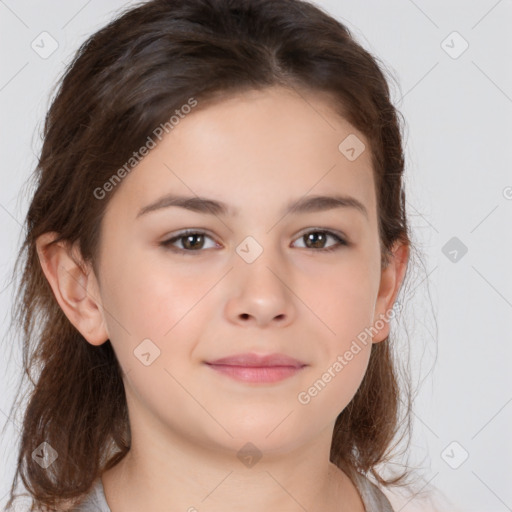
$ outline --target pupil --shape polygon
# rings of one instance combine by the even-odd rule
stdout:
[[[200,242],[196,244],[193,243],[189,244],[190,240],[200,238],[203,236],[198,234],[199,235],[187,235],[185,239],[186,241],[184,245],[187,248],[191,249],[202,246]]]
[[[310,237],[308,239],[313,241],[314,247],[320,247],[321,249],[321,242],[325,235],[322,233],[310,233],[310,234],[306,236]],[[318,239],[320,239],[320,245],[318,245]]]

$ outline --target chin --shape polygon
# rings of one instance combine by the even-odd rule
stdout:
[[[308,436],[306,432],[293,430],[294,425],[290,424],[286,426],[287,420],[282,418],[276,422],[274,418],[267,418],[267,421],[260,420],[257,424],[245,422],[241,423],[234,423],[230,426],[224,425],[233,437],[228,439],[224,436],[218,441],[237,451],[241,449],[248,443],[254,445],[255,449],[266,454],[284,454],[299,447],[308,441]]]

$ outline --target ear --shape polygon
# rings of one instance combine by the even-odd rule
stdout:
[[[103,315],[98,283],[90,265],[85,265],[77,248],[64,241],[52,243],[59,234],[52,232],[47,232],[37,238],[36,247],[42,269],[52,289],[58,303],[69,320],[88,342],[94,345],[100,345],[109,339]]]
[[[379,331],[373,337],[373,343],[377,343],[383,341],[389,336],[390,328],[390,319],[389,312],[394,304],[404,278],[407,267],[409,256],[409,245],[397,242],[388,257],[386,266],[382,268],[380,285],[375,310],[375,314],[372,326]]]

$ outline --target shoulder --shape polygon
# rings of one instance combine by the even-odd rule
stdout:
[[[72,510],[71,512],[112,512],[108,506],[104,493],[102,482],[99,476],[94,482],[92,488]]]
[[[381,490],[366,477],[362,473],[353,472],[350,476],[360,494],[365,507],[366,512],[394,512],[390,502]]]

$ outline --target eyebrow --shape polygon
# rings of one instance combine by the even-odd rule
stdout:
[[[238,210],[232,208],[223,202],[203,197],[182,196],[174,194],[167,194],[154,202],[140,209],[136,217],[137,218],[150,212],[170,207],[180,207],[194,212],[219,216],[238,216]],[[325,211],[337,208],[352,208],[361,213],[368,219],[369,217],[368,212],[363,203],[353,197],[345,195],[335,195],[329,196],[317,195],[315,196],[306,196],[290,202],[283,210],[282,215],[284,216],[290,213],[297,213],[295,214]]]

